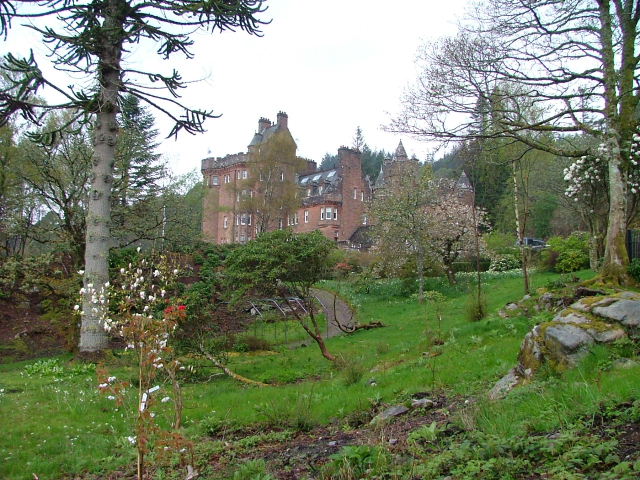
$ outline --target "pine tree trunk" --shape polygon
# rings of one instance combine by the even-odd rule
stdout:
[[[99,352],[107,347],[108,337],[101,323],[108,309],[108,304],[93,303],[91,298],[93,289],[99,295],[109,278],[108,269],[108,257],[111,240],[109,224],[111,215],[111,192],[117,135],[118,129],[116,118],[120,85],[120,63],[122,51],[122,13],[126,4],[120,0],[109,0],[105,13],[103,45],[99,56],[98,73],[100,88],[100,110],[96,115],[93,163],[86,226],[85,266],[84,281],[85,291],[82,308],[84,313],[82,317],[79,348],[80,352]]]

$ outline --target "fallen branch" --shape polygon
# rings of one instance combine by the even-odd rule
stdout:
[[[211,354],[205,350],[202,344],[199,347],[200,352],[218,368],[222,370],[225,374],[234,379],[238,381],[246,384],[264,387],[270,385],[257,381],[253,380],[238,374],[234,372],[224,365],[221,361]]]
[[[352,324],[344,325],[336,320],[335,323],[338,328],[343,332],[349,334],[356,332],[358,330],[368,330],[376,328],[381,328],[386,326],[383,323],[378,321],[374,322],[370,322],[365,324]]]

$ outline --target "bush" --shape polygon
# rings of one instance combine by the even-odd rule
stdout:
[[[640,282],[640,258],[637,258],[632,260],[628,268],[628,272],[631,276],[636,282]]]
[[[492,260],[488,270],[494,272],[500,272],[512,270],[516,269],[521,267],[521,260],[518,255],[512,254],[507,254],[503,255],[498,255]]]
[[[576,232],[566,238],[556,237],[549,239],[549,243],[550,247],[544,252],[543,259],[543,263],[545,267],[559,273],[569,273],[589,267],[589,241],[588,234],[584,232]]]

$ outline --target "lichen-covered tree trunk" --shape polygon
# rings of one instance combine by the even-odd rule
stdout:
[[[611,4],[609,0],[599,0],[598,5],[601,25],[600,36],[603,47],[602,52],[606,136],[605,140],[608,159],[609,187],[610,203],[602,275],[604,281],[616,284],[626,284],[628,279],[627,268],[629,261],[626,245],[626,180],[623,167],[621,142],[629,135],[637,103],[633,103],[634,77],[636,63],[633,52],[637,33],[626,15],[622,15],[621,27],[623,49],[620,75],[616,72],[613,27],[611,15]]]
[[[92,295],[99,294],[109,280],[108,269],[108,256],[111,240],[109,225],[111,213],[111,192],[117,135],[118,129],[116,118],[120,85],[122,45],[125,2],[121,0],[109,0],[105,11],[102,44],[99,48],[98,74],[100,91],[100,103],[95,122],[94,154],[86,226],[86,234],[83,308],[79,348],[80,352],[98,352],[106,348],[108,341],[107,332],[103,329],[102,320],[109,304],[92,301]]]
[[[627,268],[629,261],[626,245],[626,191],[624,178],[621,169],[621,161],[619,152],[611,152],[609,163],[609,182],[610,204],[607,233],[605,243],[605,252],[602,273],[605,279],[614,283],[623,284],[627,282]]]

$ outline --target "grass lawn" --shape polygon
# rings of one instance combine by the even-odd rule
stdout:
[[[360,322],[381,321],[387,326],[327,340],[330,352],[343,357],[347,366],[338,372],[322,357],[314,344],[293,350],[283,347],[265,354],[242,353],[229,357],[230,366],[241,375],[275,385],[267,388],[247,387],[221,376],[203,360],[193,360],[196,372],[184,387],[186,433],[194,440],[212,430],[253,426],[298,429],[330,422],[357,410],[369,410],[374,403],[404,401],[415,392],[435,392],[477,398],[464,421],[481,431],[505,435],[552,430],[580,415],[593,411],[600,402],[618,402],[640,398],[640,368],[610,369],[603,376],[601,367],[609,361],[609,351],[597,348],[581,366],[561,376],[550,375],[519,389],[500,402],[489,402],[481,395],[514,365],[522,338],[540,318],[520,316],[503,319],[496,314],[501,307],[522,297],[522,278],[504,276],[485,283],[489,315],[485,320],[471,323],[464,318],[467,301],[466,288],[435,285],[445,296],[438,306],[385,293],[384,288],[360,294],[345,285],[330,284],[358,307]],[[126,437],[131,434],[129,408],[114,409],[114,404],[97,393],[95,375],[85,367],[71,364],[66,356],[47,361],[0,364],[0,415],[3,433],[0,439],[0,479],[32,479],[35,472],[41,480],[87,472],[100,474],[132,463],[135,454]],[[111,367],[120,378],[135,378],[126,356],[114,357]],[[543,287],[560,276],[542,272],[533,276],[533,288]],[[591,272],[580,272],[581,278],[589,278]],[[443,321],[436,320],[439,311]]]

